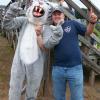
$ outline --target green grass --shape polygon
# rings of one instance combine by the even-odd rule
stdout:
[[[100,33],[95,27],[94,30],[94,34],[95,32],[99,39],[100,37]]]
[[[94,32],[99,39],[100,39],[100,31],[99,31],[95,28],[94,27]],[[100,44],[98,42],[97,44],[97,48],[100,48]]]

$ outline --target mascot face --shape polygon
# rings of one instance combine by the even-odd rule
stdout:
[[[45,24],[47,22],[48,16],[49,14],[50,16],[50,11],[52,7],[46,2],[48,1],[42,0],[34,0],[32,4],[28,9],[26,13],[26,15],[28,18],[29,22],[33,23],[34,24],[40,22],[43,24]]]
[[[42,17],[45,13],[44,9],[40,6],[35,6],[33,10],[33,12],[32,12],[34,17]]]

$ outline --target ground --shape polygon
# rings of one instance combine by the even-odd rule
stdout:
[[[11,47],[8,43],[8,41],[4,38],[0,37],[0,100],[7,100],[7,98],[9,83],[10,71],[11,65],[13,54],[14,53],[12,48]]]
[[[0,37],[0,100],[8,100],[8,91],[9,87],[10,73],[11,65],[14,53],[14,51],[9,44],[6,38]],[[100,78],[99,80],[100,76],[98,76],[97,75],[96,80],[94,87],[91,87],[88,81],[86,80],[85,79],[85,83],[84,94],[85,100],[100,100]],[[39,100],[53,100],[51,99],[50,98],[50,97],[45,98],[41,99],[41,96]],[[89,74],[88,74],[84,76],[86,77],[84,78],[89,79],[87,78]],[[49,89],[51,93],[51,88],[52,87],[48,86],[50,89]],[[69,97],[69,90],[67,91],[68,93],[68,99]]]

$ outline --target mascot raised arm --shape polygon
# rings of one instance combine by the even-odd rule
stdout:
[[[63,33],[61,29],[58,27],[57,31],[53,34],[54,29],[50,29],[49,25],[51,22],[51,16],[52,10],[54,5],[51,4],[54,4],[47,1],[49,0],[33,0],[33,1],[32,5],[28,8],[26,12],[26,16],[22,16],[16,17],[16,16],[21,9],[18,2],[11,4],[4,17],[3,24],[4,28],[8,30],[11,30],[20,28],[18,42],[14,57],[11,70],[10,86],[9,93],[9,100],[20,100],[21,98],[21,91],[23,87],[23,83],[25,79],[26,81],[26,95],[25,99],[28,100],[36,100],[37,95],[40,85],[43,74],[44,63],[46,54],[46,52],[43,48],[42,50],[43,44],[42,42],[47,43],[50,47],[51,43],[53,46],[57,44],[61,38]],[[47,37],[51,37],[50,41],[46,41]],[[40,39],[40,35],[41,37],[45,40]],[[44,27],[45,25],[46,27],[46,28]],[[39,39],[41,40],[38,40]]]

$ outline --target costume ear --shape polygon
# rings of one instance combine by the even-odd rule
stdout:
[[[26,12],[26,16],[28,16],[30,11],[29,7]]]
[[[33,8],[33,6],[31,6],[27,9],[26,14],[26,16],[29,17],[31,16]]]

